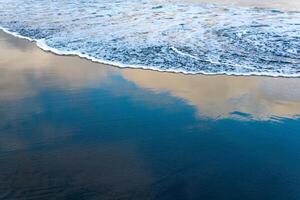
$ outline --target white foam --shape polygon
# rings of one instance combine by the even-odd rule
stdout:
[[[300,27],[297,23],[300,19],[300,13],[271,12],[272,10],[220,6],[211,4],[199,4],[191,6],[187,4],[163,4],[159,7],[149,0],[120,2],[109,1],[89,2],[73,1],[68,3],[59,1],[46,2],[42,1],[12,0],[11,5],[0,0],[0,6],[4,8],[0,12],[0,21],[1,29],[15,36],[35,42],[39,48],[61,55],[76,55],[93,61],[120,67],[149,69],[161,71],[190,74],[198,74],[257,75],[291,77],[300,77],[300,46],[299,41]]]
[[[196,73],[196,72],[180,70],[168,69],[163,70],[159,68],[151,66],[135,65],[128,65],[116,62],[113,62],[105,60],[98,59],[81,53],[77,51],[63,51],[50,47],[45,43],[44,39],[37,40],[27,37],[17,34],[19,33],[9,31],[6,28],[0,27],[1,30],[18,38],[25,39],[36,43],[37,46],[43,50],[46,51],[59,55],[66,56],[77,56],[81,58],[87,59],[93,62],[109,65],[122,68],[131,68],[149,70],[164,72],[176,73],[180,73],[188,75],[202,74],[205,75],[222,75],[243,76],[260,76],[281,77],[286,77],[286,78],[290,77],[293,78],[300,77],[300,73],[296,74],[283,75],[279,73],[269,73],[265,72],[261,73],[253,73],[223,72],[214,72],[216,73],[202,72]]]

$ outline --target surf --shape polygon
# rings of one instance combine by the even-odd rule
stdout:
[[[56,1],[12,0],[10,4],[0,1],[0,25],[2,29],[19,37],[35,41],[40,48],[61,55],[76,55],[94,61],[121,67],[140,68],[171,72],[179,72],[189,74],[198,74],[258,75],[292,77],[300,77],[300,13],[284,11],[273,9],[202,3],[191,4],[183,2],[163,3],[158,4],[149,0],[138,1],[132,0],[124,2],[118,1],[74,1],[70,2]]]

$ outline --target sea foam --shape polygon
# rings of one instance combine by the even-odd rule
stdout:
[[[214,4],[162,3],[158,4],[149,0],[138,0],[118,1],[114,0],[84,1],[13,0],[7,1],[0,0],[0,25],[5,31],[20,37],[35,41],[40,48],[62,55],[77,55],[98,62],[123,67],[150,69],[162,71],[190,73],[244,75],[260,75],[294,77],[300,77],[300,13],[268,9],[231,6],[223,6]]]

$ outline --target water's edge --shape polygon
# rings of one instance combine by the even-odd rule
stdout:
[[[136,65],[130,65],[117,62],[113,62],[105,60],[98,59],[94,57],[87,55],[84,54],[78,51],[62,51],[51,47],[47,45],[44,41],[44,39],[38,39],[38,40],[27,37],[19,34],[19,33],[11,31],[8,29],[0,26],[0,30],[4,32],[17,38],[24,39],[35,43],[37,47],[44,51],[52,53],[56,55],[65,56],[77,56],[80,58],[82,58],[92,62],[108,65],[115,67],[121,68],[122,69],[126,68],[137,69],[149,70],[154,71],[170,73],[178,73],[186,75],[200,75],[198,74],[214,76],[220,75],[237,76],[257,76],[285,78],[300,78],[300,74],[292,74],[286,75],[269,73],[265,72],[261,73],[255,72],[257,73],[236,73],[216,72],[212,73],[204,72],[195,72],[180,70],[169,69],[165,69],[163,70],[157,67],[150,66]]]

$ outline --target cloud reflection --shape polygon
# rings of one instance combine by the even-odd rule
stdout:
[[[300,114],[300,79],[259,77],[212,76],[194,75],[186,75],[170,73],[164,73],[146,70],[132,69],[120,69],[90,62],[86,60],[74,57],[57,56],[43,51],[39,49],[32,43],[11,37],[1,33],[0,64],[0,100],[14,100],[34,95],[39,92],[41,85],[35,84],[35,80],[40,79],[50,88],[70,90],[98,87],[105,81],[113,84],[117,88],[113,77],[120,76],[132,83],[143,89],[158,93],[167,92],[173,96],[181,98],[197,109],[198,116],[216,119],[223,118],[236,118],[238,113],[245,113],[253,119],[264,120],[280,117],[294,118]],[[109,87],[106,82],[105,87]],[[239,118],[244,117],[239,114]],[[135,98],[136,94],[131,97]]]
[[[38,92],[41,86],[33,82],[40,79],[45,83],[44,87],[60,89],[79,89],[89,87],[96,87],[107,78],[107,74],[110,70],[108,68],[100,67],[97,63],[92,63],[80,58],[74,57],[57,56],[43,51],[39,49],[32,43],[19,39],[17,39],[2,32],[0,35],[0,57],[0,100],[13,100],[33,95]]]
[[[185,99],[190,104],[196,107],[198,111],[198,115],[202,117],[216,118],[224,118],[233,117],[232,114],[236,111],[249,114],[256,119],[269,119],[273,117],[296,117],[300,112],[300,88],[295,86],[300,85],[300,79],[295,79],[260,77],[247,77],[221,76],[185,75],[165,73],[151,72],[145,73],[141,70],[133,70],[131,71],[123,71],[122,74],[129,80],[134,82],[141,87],[150,89],[158,92],[163,91],[168,91],[173,95]]]

